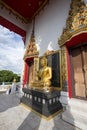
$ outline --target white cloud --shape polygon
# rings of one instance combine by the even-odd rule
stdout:
[[[0,27],[0,70],[5,69],[3,70],[7,69],[5,70],[10,70],[16,73],[21,73],[23,65],[24,48],[24,44],[21,37],[13,32],[11,32],[7,29],[1,26]]]

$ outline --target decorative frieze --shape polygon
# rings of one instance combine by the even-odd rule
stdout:
[[[34,101],[39,103],[44,104],[47,102],[46,100],[41,98],[37,96],[33,96],[30,94],[24,93],[24,97],[30,100],[32,100],[32,97]],[[52,98],[48,100],[48,102],[50,105],[58,102],[59,101],[59,97],[54,97],[56,98]]]
[[[54,114],[57,114],[57,111],[59,114],[60,110],[61,112],[63,108],[62,105],[59,100],[60,96],[60,91],[51,91],[47,92],[34,90],[32,89],[24,88],[22,89],[25,94],[23,95],[25,96],[22,96],[21,101],[23,103],[27,105],[33,109],[35,111],[41,114],[42,115],[43,115],[47,118]],[[27,96],[24,95],[29,95],[28,94],[30,95],[28,99]]]
[[[61,71],[62,75],[62,81],[65,80],[63,81],[67,80],[67,72],[66,59],[66,51],[65,47],[62,47],[61,52],[61,66],[62,70],[61,68],[62,73]]]
[[[24,59],[25,60],[28,58],[34,57],[39,55],[39,50],[38,52],[37,48],[35,41],[35,38],[33,34],[33,32],[31,36],[30,42],[27,47],[25,52]]]
[[[87,32],[87,5],[81,0],[72,0],[71,7],[69,13],[68,19],[66,21],[66,26],[63,30],[63,32],[58,41],[58,43],[60,46],[64,44],[68,41],[74,36],[82,32]]]

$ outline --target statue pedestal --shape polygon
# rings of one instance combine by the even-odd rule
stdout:
[[[27,105],[39,113],[47,117],[48,117],[60,110],[62,110],[62,106],[59,100],[60,94],[60,92],[54,92],[56,91],[52,92],[46,92],[38,90],[29,89],[27,88],[23,88],[24,95],[23,96],[21,99],[21,102]]]

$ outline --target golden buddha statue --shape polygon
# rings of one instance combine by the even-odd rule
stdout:
[[[41,67],[39,70],[38,72],[37,70],[37,76],[38,80],[32,83],[32,86],[37,87],[42,87],[42,89],[47,88],[49,88],[51,84],[51,81],[50,81],[52,77],[52,71],[51,67],[48,67],[47,64],[47,59],[44,55],[44,57],[42,57],[40,61]]]
[[[13,82],[16,83],[16,79],[14,77]]]

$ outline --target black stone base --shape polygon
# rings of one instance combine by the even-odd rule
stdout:
[[[23,96],[21,99],[21,102],[27,105],[39,113],[47,117],[48,117],[53,114],[62,109],[62,106],[59,100],[60,94],[60,92],[43,92],[36,90],[29,89],[25,88],[23,88],[24,95]]]

